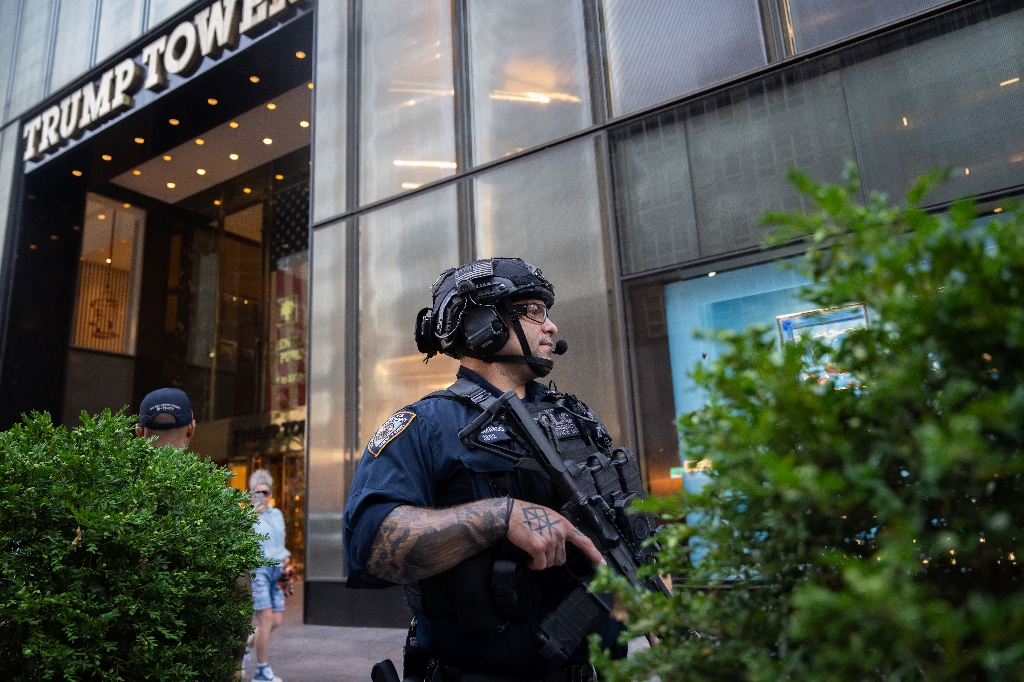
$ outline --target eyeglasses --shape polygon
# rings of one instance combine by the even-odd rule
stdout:
[[[529,302],[531,303],[515,304],[512,307],[519,315],[539,324],[544,323],[548,318],[548,307],[543,303]]]
[[[251,492],[254,495],[271,495],[270,491],[266,490],[255,490]]]

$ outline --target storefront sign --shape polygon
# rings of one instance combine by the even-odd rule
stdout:
[[[159,92],[167,88],[169,73],[186,79],[195,73],[204,58],[219,60],[225,48],[237,48],[240,35],[254,34],[266,29],[271,21],[282,20],[284,10],[304,0],[216,0],[198,13],[191,20],[179,23],[171,32],[146,45],[137,57],[125,59],[102,74],[98,80],[84,85],[24,124],[22,134],[26,141],[24,161],[34,161],[79,137],[82,133],[135,106],[135,96],[142,90]]]

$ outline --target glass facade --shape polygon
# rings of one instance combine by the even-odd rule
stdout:
[[[478,165],[583,129],[592,123],[582,2],[575,0],[519,0],[497,4],[483,0],[467,2],[469,48],[474,139],[473,144],[474,160]]]
[[[0,24],[0,96],[6,96],[0,155],[0,216],[8,215],[3,280],[11,283],[0,399],[69,410],[103,372],[132,377],[106,386],[96,401],[131,403],[149,381],[185,386],[203,420],[195,449],[215,452],[243,478],[254,465],[271,466],[279,479],[292,537],[304,537],[307,586],[343,583],[341,509],[365,441],[392,412],[451,381],[457,363],[441,356],[424,365],[411,335],[416,312],[430,303],[429,287],[442,269],[488,256],[520,256],[542,268],[558,292],[552,318],[570,347],[551,375],[560,389],[579,394],[604,418],[617,442],[638,449],[648,489],[669,494],[682,485],[675,421],[702,401],[686,373],[715,354],[714,344],[693,339],[692,329],[736,328],[804,311],[792,295],[800,280],[777,264],[799,248],[762,249],[762,212],[808,207],[785,178],[794,166],[825,182],[838,179],[848,159],[859,163],[865,188],[901,196],[914,178],[936,166],[953,168],[953,180],[927,200],[934,211],[967,192],[994,202],[1022,192],[1024,1],[729,0],[536,2],[306,0],[281,15],[305,17],[302,44],[268,31],[243,38],[235,55],[162,94],[141,92],[139,109],[36,165],[15,163],[25,124],[71,95],[77,83],[114,67],[113,54],[138,55],[178,13],[190,20],[211,0],[0,0],[9,21]],[[64,377],[49,388],[27,380],[42,373],[42,357],[59,358]],[[200,156],[213,148],[223,152],[214,162]]]
[[[639,3],[622,0],[606,0],[604,4],[611,88],[615,113],[619,115],[639,110],[716,83],[767,64],[762,23],[757,0],[700,0],[688,3],[684,12],[674,0],[657,0]]]
[[[362,5],[362,61],[360,103],[361,107],[359,150],[360,203],[366,204],[456,173],[455,159],[451,19],[450,2],[434,0],[411,4],[398,0],[380,0]]]

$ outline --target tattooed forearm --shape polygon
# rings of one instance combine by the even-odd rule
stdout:
[[[509,498],[496,498],[483,500],[447,509],[437,510],[405,506],[394,509],[383,521],[375,537],[366,566],[368,574],[387,581],[403,584],[412,582],[435,575],[486,549],[502,538],[508,530]]]

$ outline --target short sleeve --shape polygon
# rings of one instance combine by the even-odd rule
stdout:
[[[373,541],[383,520],[398,506],[434,507],[432,441],[437,440],[430,414],[412,407],[399,411],[381,426],[367,444],[348,495],[344,515],[344,548],[349,587],[366,588],[384,588],[394,584],[370,576],[365,569]]]

